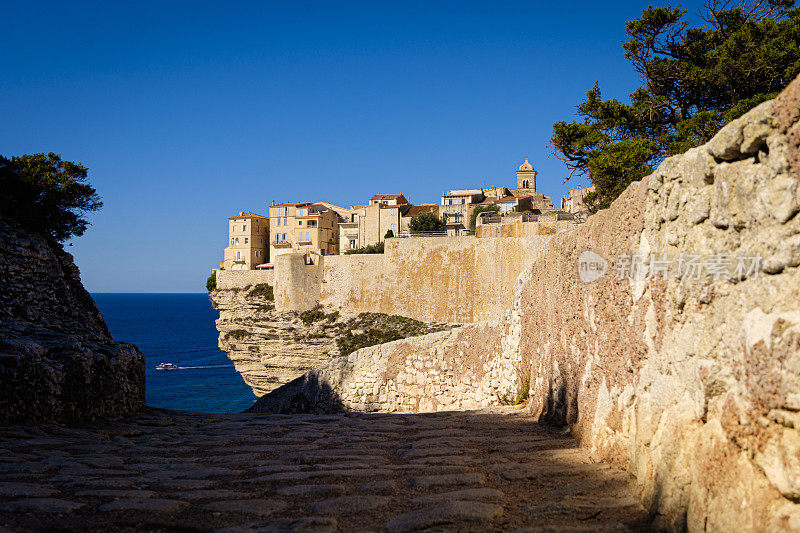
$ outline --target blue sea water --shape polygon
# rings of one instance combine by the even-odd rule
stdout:
[[[135,344],[146,355],[146,404],[153,407],[214,413],[240,412],[252,405],[256,398],[226,355],[217,346],[218,333],[214,324],[219,314],[212,306],[206,293],[196,294],[122,294],[96,293],[92,294],[115,340]],[[160,362],[171,362],[182,368],[176,370],[155,370]]]

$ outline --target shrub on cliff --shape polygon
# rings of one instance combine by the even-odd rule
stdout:
[[[41,153],[8,158],[0,156],[0,216],[14,220],[30,231],[49,237],[61,242],[84,233],[90,223],[84,217],[87,212],[99,210],[103,205],[95,190],[86,182],[87,168],[78,163],[62,160],[60,155]]]
[[[208,292],[212,292],[210,291],[216,290],[217,284],[216,276],[216,272],[215,271],[211,273],[211,275],[207,278],[206,287]]]
[[[705,25],[693,28],[685,18],[686,11],[670,7],[647,7],[641,18],[627,22],[628,41],[623,44],[626,57],[641,76],[644,84],[629,95],[630,103],[603,99],[598,83],[589,91],[578,109],[579,121],[554,123],[551,141],[552,153],[565,162],[572,174],[588,175],[597,189],[583,199],[592,212],[605,208],[631,183],[649,175],[663,159],[707,142],[724,125],[758,104],[772,98],[800,73],[800,9],[791,9],[793,0],[710,0],[706,4]]]
[[[247,297],[261,297],[265,299],[270,301],[274,300],[274,292],[273,287],[268,284],[257,284],[248,292]]]

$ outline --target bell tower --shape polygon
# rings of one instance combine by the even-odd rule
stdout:
[[[517,172],[517,188],[521,191],[531,191],[536,192],[536,177],[537,173],[529,162],[527,157],[524,163],[519,168]]]

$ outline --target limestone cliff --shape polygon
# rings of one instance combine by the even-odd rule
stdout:
[[[339,355],[334,332],[328,321],[305,324],[297,313],[281,313],[276,311],[271,300],[248,289],[238,290],[212,290],[209,297],[221,316],[216,322],[219,333],[219,348],[226,352],[247,385],[251,387],[256,395],[261,396],[309,370],[322,365]]]
[[[760,105],[721,130],[709,143],[665,161],[654,174],[633,185],[606,210],[591,217],[581,228],[552,236],[544,253],[518,278],[514,306],[501,320],[466,325],[451,332],[361,350],[331,363],[260,399],[253,410],[276,411],[355,409],[370,410],[440,409],[497,403],[514,386],[525,386],[530,375],[529,408],[543,421],[558,425],[567,424],[596,457],[625,461],[656,526],[667,530],[800,531],[800,330],[800,78],[774,100]]]
[[[255,286],[241,289],[225,289],[211,291],[209,297],[221,316],[216,322],[219,333],[219,348],[226,352],[247,385],[251,387],[256,395],[261,396],[315,368],[322,366],[341,354],[341,346],[350,351],[349,344],[372,344],[385,336],[392,338],[406,337],[450,328],[443,324],[425,324],[411,319],[374,313],[342,313],[335,311],[310,310],[303,313],[276,311],[273,301]],[[376,340],[369,339],[358,339],[371,336]]]
[[[113,417],[144,408],[144,357],[134,345],[114,342],[97,307],[80,282],[79,273],[71,257],[58,245],[25,231],[15,224],[0,219],[0,424],[27,420],[68,422],[81,422],[100,418]]]

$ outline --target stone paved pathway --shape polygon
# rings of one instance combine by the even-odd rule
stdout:
[[[0,531],[54,530],[245,531],[414,531],[419,529],[473,531],[625,531],[646,529],[646,512],[635,502],[624,471],[609,464],[592,464],[568,435],[538,425],[523,411],[508,408],[489,411],[425,414],[259,415],[208,415],[151,409],[131,419],[91,428],[67,428],[45,425],[0,428]]]

